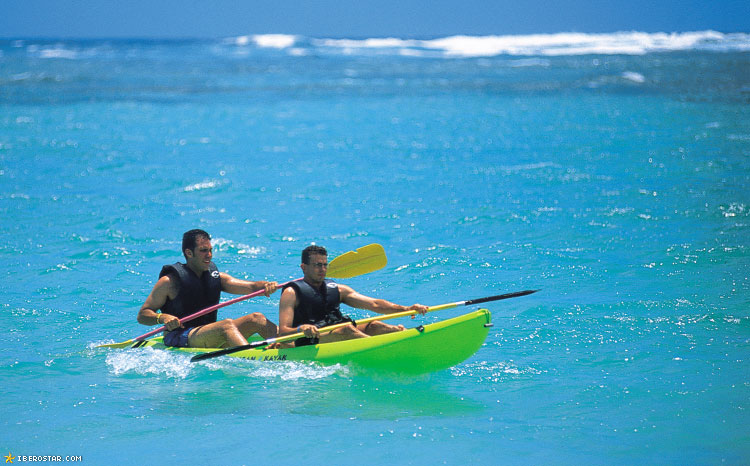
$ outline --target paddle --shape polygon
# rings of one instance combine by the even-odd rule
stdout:
[[[355,251],[349,251],[337,257],[330,262],[327,271],[327,276],[334,278],[349,278],[372,272],[383,268],[387,263],[387,259],[383,246],[374,243],[359,248]],[[226,306],[264,294],[264,289],[217,304],[180,319],[181,324]],[[163,331],[167,328],[163,326],[132,339],[118,343],[98,345],[97,348],[123,348]],[[281,288],[291,282],[287,282],[280,285]]]
[[[230,354],[244,350],[263,347],[271,344],[285,342],[298,339],[305,336],[303,332],[299,332],[293,334],[250,343],[248,344],[201,354],[195,356],[191,358],[191,362],[195,362]],[[537,292],[538,290],[526,290],[522,291],[464,301],[460,301],[436,306],[429,307],[427,312],[449,309],[464,305],[471,305],[523,296]],[[417,311],[404,311],[402,312],[375,316],[355,321],[357,325],[380,320],[384,320],[408,316],[417,314]],[[327,333],[350,324],[350,322],[342,323],[320,328],[320,333]]]

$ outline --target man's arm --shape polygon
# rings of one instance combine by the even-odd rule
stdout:
[[[222,272],[220,273],[222,290],[228,293],[240,295],[249,294],[257,291],[264,290],[264,295],[269,296],[278,289],[278,282],[260,281],[254,281],[240,280]]]
[[[318,330],[314,325],[306,324],[302,324],[297,328],[293,327],[294,317],[294,310],[297,304],[297,300],[296,291],[291,287],[287,287],[282,293],[279,305],[279,325],[278,329],[279,336],[287,335],[293,333],[304,332],[307,337],[314,338],[319,336]]]
[[[364,309],[383,314],[388,314],[406,311],[416,311],[424,315],[428,310],[427,306],[419,304],[414,304],[408,307],[396,304],[383,299],[372,298],[358,293],[348,286],[339,284],[338,286],[342,302],[354,308]]]
[[[169,314],[159,314],[155,311],[161,308],[166,304],[168,298],[175,298],[177,293],[176,283],[174,278],[169,275],[165,275],[159,279],[139,311],[137,317],[137,321],[144,325],[165,325],[169,331],[182,326],[177,317]]]
[[[279,304],[279,320],[278,333],[280,336],[289,334],[296,333],[296,328],[293,327],[294,315],[294,309],[296,305],[296,293],[294,289],[289,287],[282,292]]]

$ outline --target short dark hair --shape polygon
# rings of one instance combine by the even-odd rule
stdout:
[[[327,251],[324,247],[316,245],[311,245],[307,247],[302,251],[302,263],[306,264],[310,264],[310,255],[322,255],[326,256],[328,255]]]
[[[185,256],[185,250],[188,249],[192,251],[194,250],[197,244],[197,240],[202,237],[211,240],[210,235],[205,231],[201,229],[193,229],[184,233],[182,241],[182,251]]]

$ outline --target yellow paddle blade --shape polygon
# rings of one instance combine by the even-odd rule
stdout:
[[[118,343],[106,344],[96,346],[96,348],[123,348],[129,346],[133,343],[135,342],[132,339],[127,341]]]
[[[374,243],[359,248],[355,251],[350,251],[339,256],[329,263],[327,272],[327,276],[331,278],[349,278],[369,273],[381,269],[387,265],[387,258],[383,246]]]

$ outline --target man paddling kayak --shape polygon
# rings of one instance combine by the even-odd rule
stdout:
[[[278,286],[277,282],[240,280],[218,270],[212,260],[212,248],[210,235],[203,230],[193,229],[183,235],[182,248],[186,262],[163,266],[159,279],[138,313],[137,322],[146,325],[164,325],[167,329],[164,335],[164,342],[166,346],[189,347],[222,348],[248,344],[247,337],[259,332],[264,339],[276,337],[278,327],[262,314],[257,312],[240,318],[217,321],[217,310],[189,321],[189,328],[181,324],[180,319],[219,302],[221,291],[236,294],[245,294],[263,290],[266,297],[275,292]]]
[[[375,321],[360,325],[349,324],[322,336],[317,328],[353,320],[342,315],[339,308],[341,302],[352,307],[369,310],[383,314],[407,311],[416,311],[422,314],[428,311],[428,307],[418,304],[414,304],[408,307],[392,303],[388,301],[365,296],[355,291],[349,286],[338,284],[326,278],[328,262],[326,249],[320,246],[309,246],[303,250],[301,267],[304,275],[302,279],[294,281],[284,287],[279,304],[279,335],[304,332],[306,338],[297,339],[295,345],[299,346],[358,338],[365,338],[371,336],[405,330],[403,325],[394,326],[380,321]]]

